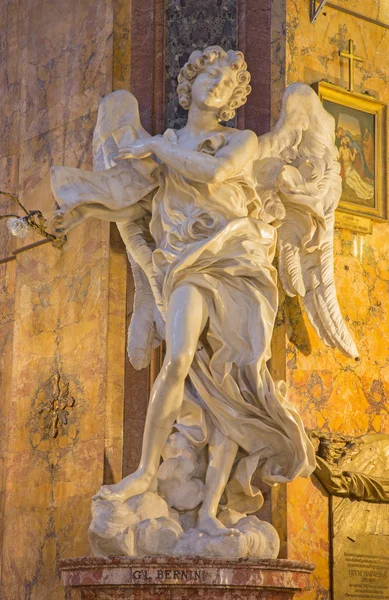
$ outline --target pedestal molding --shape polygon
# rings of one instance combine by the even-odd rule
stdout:
[[[99,589],[106,591],[115,588],[116,590],[142,588],[156,589],[181,588],[240,590],[270,590],[287,594],[292,598],[294,593],[307,588],[309,575],[315,569],[313,564],[281,559],[273,560],[227,559],[191,557],[132,558],[126,557],[94,558],[61,559],[58,563],[62,576],[62,585],[73,590]]]

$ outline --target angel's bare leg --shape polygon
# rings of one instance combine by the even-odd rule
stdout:
[[[169,302],[166,325],[166,354],[162,368],[153,386],[147,411],[140,464],[137,470],[115,485],[103,486],[95,498],[111,499],[124,501],[130,497],[147,491],[151,487],[160,463],[160,458],[168,437],[182,405],[185,379],[188,373],[198,344],[198,340],[208,318],[207,305],[200,291],[195,286],[187,284],[181,286],[174,291]]]
[[[198,528],[202,531],[210,535],[241,535],[238,530],[226,528],[216,517],[218,506],[228,480],[238,449],[238,445],[224,436],[220,431],[215,430],[209,445],[209,463],[206,475],[206,479],[205,496],[199,512],[198,524]]]

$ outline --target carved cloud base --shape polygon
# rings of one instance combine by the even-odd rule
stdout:
[[[93,519],[89,529],[89,539],[94,555],[99,557],[116,556],[141,557],[174,556],[193,556],[229,558],[246,558],[275,559],[279,552],[279,537],[276,530],[270,523],[263,521],[252,515],[248,516],[229,509],[219,512],[219,519],[226,527],[238,530],[241,535],[208,535],[196,528],[198,508],[181,513],[171,508],[160,494],[153,492],[147,492],[133,497],[125,502],[94,500],[92,508]],[[185,490],[184,482],[181,487]]]
[[[92,558],[62,559],[59,563],[63,584],[71,600],[183,600],[255,600],[259,599],[274,600],[285,600],[293,598],[296,592],[307,589],[309,584],[309,575],[315,567],[311,564],[285,560],[261,560],[245,559],[231,560],[193,557],[189,558],[142,558],[112,557],[110,558]]]

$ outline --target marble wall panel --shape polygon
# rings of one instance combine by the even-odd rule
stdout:
[[[18,183],[20,94],[20,54],[18,47],[21,25],[21,7],[17,1],[1,2],[0,9],[0,47],[3,58],[0,62],[0,86],[1,92],[0,115],[0,190],[16,193]],[[4,523],[5,494],[9,414],[10,404],[10,392],[12,388],[12,360],[14,309],[15,271],[15,260],[0,264],[0,426],[0,523]],[[16,246],[15,239],[9,234],[4,221],[0,221],[0,260],[10,255]],[[16,212],[14,203],[4,196],[0,196],[0,213],[4,214]],[[0,526],[0,549],[2,546],[3,530]],[[2,569],[2,554],[0,550],[0,581]]]
[[[0,406],[0,522],[4,523],[5,494],[6,480],[6,472],[8,445],[8,432],[10,400],[10,396],[12,385],[12,359],[13,337],[14,311],[15,267],[15,261],[11,261],[0,265],[0,395],[1,399]],[[0,531],[0,549],[2,545],[3,529],[1,526]],[[0,554],[0,580],[1,582],[2,560],[1,551]],[[0,248],[8,250],[8,245],[2,243]]]
[[[165,129],[165,39],[165,0],[133,0],[130,11],[120,11],[121,21],[119,28],[119,37],[123,27],[131,31],[129,52],[131,57],[130,80],[130,89],[137,99],[139,104],[141,122],[148,132],[155,134],[163,133]],[[158,349],[152,358],[150,368],[138,371],[133,368],[126,356],[125,363],[125,402],[123,414],[123,476],[132,472],[138,467],[141,450],[145,417],[148,403],[150,382],[155,379],[155,371],[158,364]],[[134,281],[130,266],[128,266],[127,281],[127,328],[129,324],[133,310],[134,294]],[[120,70],[122,58],[114,54],[114,73],[116,73],[115,63],[118,59]],[[114,38],[117,27],[115,21]]]
[[[238,112],[237,119],[238,127],[250,129],[259,134],[269,131],[270,123],[272,88],[271,70],[272,44],[272,2],[268,0],[238,0],[237,5],[237,29],[238,37],[237,46],[244,54],[251,76],[252,93],[248,96],[247,102]]]
[[[0,506],[4,508],[0,597],[4,600],[62,600],[65,596],[56,573],[56,560],[62,556],[88,555],[87,529],[90,517],[90,497],[104,481],[104,471],[109,468],[116,478],[121,470],[121,423],[118,399],[123,397],[125,296],[120,268],[126,269],[122,254],[110,245],[110,225],[91,220],[69,235],[69,240],[61,253],[48,244],[18,254],[16,259],[2,265],[1,302],[1,390],[9,404],[8,415],[3,415],[6,402],[2,401],[0,418],[7,431],[0,439],[5,474],[0,485]],[[112,55],[113,9],[111,1],[95,3],[65,0],[43,1],[25,0],[21,2],[4,2],[0,8],[5,35],[2,28],[0,76],[8,109],[1,114],[0,164],[2,181],[17,191],[28,208],[41,208],[46,215],[55,209],[49,179],[50,166],[64,164],[91,169],[91,139],[99,98],[112,89]],[[45,424],[43,410],[52,396],[52,376],[57,370],[67,382],[75,404],[68,407],[67,424],[59,424],[56,437],[50,437],[50,412]],[[3,226],[0,232],[0,251],[9,254],[11,250]],[[33,232],[17,245],[23,246],[41,239]],[[109,355],[116,369],[110,370],[107,365]],[[18,111],[17,92],[21,98],[21,117]],[[15,306],[15,322],[11,323],[13,302]],[[23,19],[18,18],[16,7],[22,12]],[[12,364],[4,358],[13,355]],[[108,395],[113,406],[107,406]]]
[[[23,122],[21,126],[21,137],[24,141],[63,125],[97,109],[100,98],[112,88],[112,0],[108,0],[92,3],[87,0],[70,0],[58,1],[44,0],[38,3],[25,0],[25,10],[23,22],[22,61],[22,104]]]
[[[132,3],[127,0],[116,0],[113,7],[114,15],[113,48],[113,89],[130,89],[131,61],[131,17]]]
[[[20,39],[22,27],[21,4],[15,0],[9,0],[0,4],[0,21],[2,25],[0,32],[0,44],[2,55],[0,66],[0,83],[1,95],[0,118],[0,159],[6,157],[9,161],[18,154],[20,106],[20,92],[21,88],[20,73]],[[5,186],[8,182],[3,179],[4,172],[2,168],[1,181]]]
[[[384,23],[389,24],[389,6],[387,2],[383,1],[375,1],[363,3],[363,4],[357,0],[337,0],[336,5],[338,6],[376,20],[378,20]],[[334,10],[327,6],[326,11]]]
[[[356,341],[360,352],[360,361],[349,360],[337,350],[327,348],[315,334],[297,300],[287,300],[285,304],[285,322],[288,335],[286,373],[290,399],[297,406],[307,427],[358,435],[370,432],[389,432],[389,387],[389,311],[387,299],[389,288],[388,264],[389,256],[389,224],[374,224],[372,235],[365,236],[345,230],[335,230],[335,277],[341,309]],[[312,26],[309,20],[309,3],[304,0],[287,0],[287,48],[286,63],[287,83],[301,81],[310,84],[321,79],[326,79],[337,85],[348,86],[348,70],[346,62],[338,56],[339,51],[346,49],[350,38],[354,40],[357,53],[364,57],[364,63],[355,68],[355,91],[367,91],[385,102],[389,102],[388,67],[385,60],[389,49],[388,30],[328,8]],[[288,542],[290,558],[305,559],[309,556],[318,565],[313,575],[314,589],[305,598],[325,600],[329,598],[328,501],[326,494],[312,482],[299,479],[288,487]],[[361,7],[360,3],[347,2],[347,7],[377,15],[383,3],[373,1]]]
[[[286,4],[287,0],[273,0],[271,3],[271,97],[271,114],[270,116],[271,126],[273,126],[278,118],[281,108],[282,97],[286,86]]]
[[[90,498],[103,480],[106,380],[106,365],[108,253],[100,223],[90,223],[61,254],[47,245],[18,255],[15,297],[17,308],[14,330],[11,410],[9,432],[3,555],[4,559],[3,581],[6,586],[5,600],[22,597],[40,600],[63,597],[52,565],[59,556],[89,553],[86,533],[89,519]],[[58,437],[52,438],[48,429],[42,426],[40,411],[51,395],[47,380],[57,369],[70,384],[70,392],[75,400],[74,406],[69,408],[68,425],[59,427]]]
[[[126,353],[126,321],[127,265],[128,261],[125,247],[115,223],[111,223],[110,229],[109,268],[108,299],[107,348],[107,375],[105,429],[104,438],[105,442],[104,461],[104,483],[113,483],[119,481],[123,475],[123,465],[124,405],[125,364],[128,359]]]

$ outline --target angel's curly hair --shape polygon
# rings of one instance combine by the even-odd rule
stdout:
[[[228,103],[218,111],[218,118],[222,121],[228,121],[234,117],[236,109],[246,103],[248,94],[251,92],[250,81],[250,74],[247,70],[247,66],[242,52],[231,50],[226,52],[220,46],[211,46],[202,51],[195,51],[191,54],[187,63],[181,69],[178,78],[178,84],[177,91],[179,103],[184,109],[188,110],[191,104],[191,90],[193,83],[197,76],[208,66],[220,59],[228,61],[230,67],[237,72],[237,84]]]

